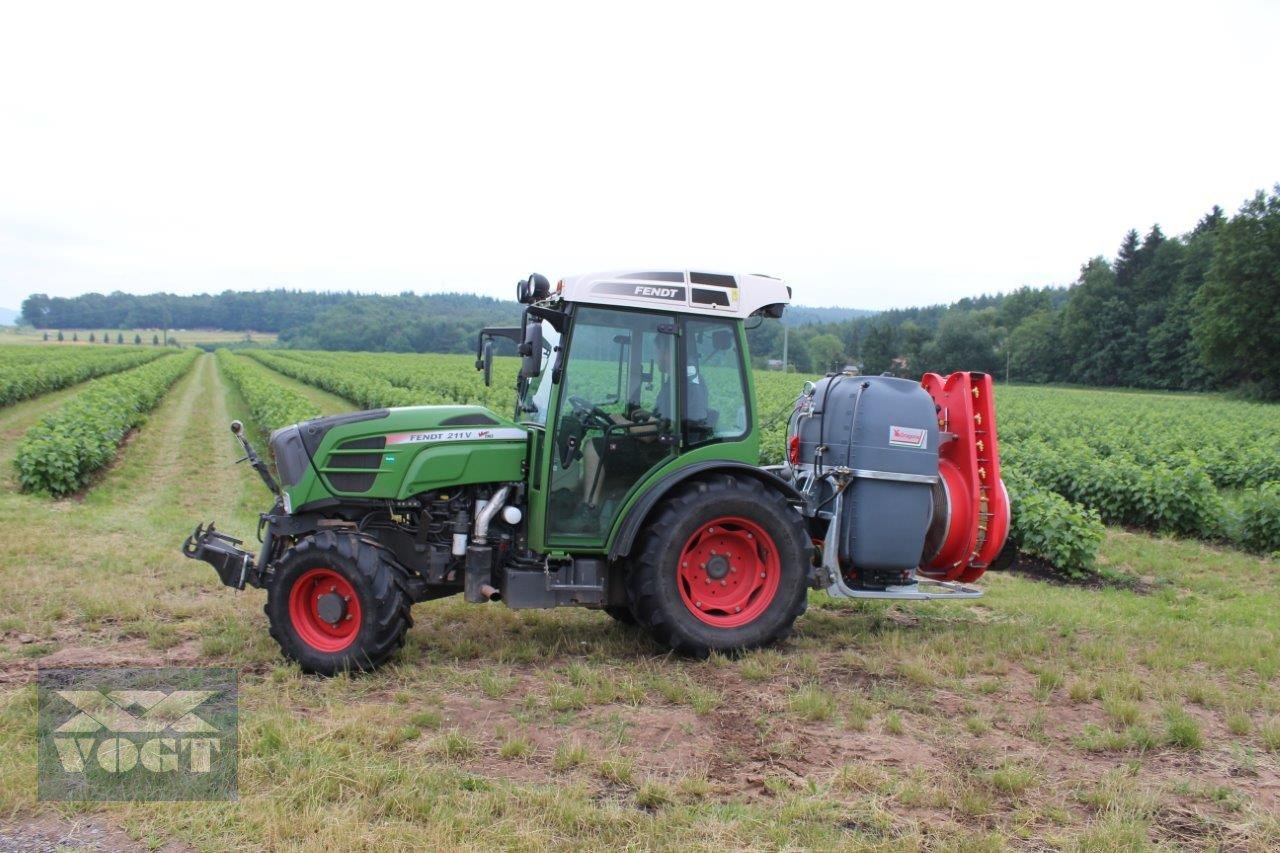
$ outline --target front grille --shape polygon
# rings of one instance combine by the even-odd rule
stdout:
[[[327,476],[332,486],[336,491],[345,492],[363,492],[371,488],[377,475],[373,473],[328,473]]]
[[[370,436],[365,438],[349,439],[339,444],[326,458],[324,472],[334,490],[345,492],[361,492],[369,490],[373,485],[377,473],[381,466],[382,458],[381,450],[385,447],[386,436]],[[371,450],[376,452],[357,453],[344,452],[354,450]]]
[[[327,467],[336,469],[377,470],[381,463],[381,453],[347,454],[331,453],[328,458]]]

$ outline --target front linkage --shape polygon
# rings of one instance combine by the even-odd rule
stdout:
[[[267,465],[258,455],[245,436],[243,425],[239,420],[231,422],[231,430],[240,441],[246,454],[239,462],[248,461],[276,497],[272,510],[259,516],[259,538],[262,544],[256,559],[252,552],[239,547],[243,542],[216,530],[213,521],[206,527],[201,523],[183,543],[182,552],[186,557],[206,562],[214,567],[224,585],[241,590],[247,585],[263,589],[277,534],[282,524],[287,525],[291,518],[285,511],[280,488]]]

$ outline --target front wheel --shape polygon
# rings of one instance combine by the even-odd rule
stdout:
[[[785,637],[807,604],[807,572],[810,562],[811,545],[802,519],[781,495],[753,479],[726,475],[698,482],[679,491],[650,521],[643,535],[641,552],[627,580],[635,619],[658,641],[684,654],[703,658],[712,651],[738,651],[761,646]]]
[[[327,531],[303,539],[283,555],[273,573],[265,609],[271,632],[285,656],[298,662],[305,672],[327,675],[349,670],[371,670],[382,664],[402,645],[410,623],[411,600],[405,589],[405,572],[384,548],[354,535]]]

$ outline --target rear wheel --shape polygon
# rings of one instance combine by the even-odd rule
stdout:
[[[265,609],[272,633],[285,656],[296,661],[305,672],[329,675],[348,670],[371,670],[385,662],[404,642],[405,633],[412,624],[410,614],[411,599],[406,591],[405,573],[386,550],[368,540],[351,535],[325,531],[302,540],[280,557],[269,588]]]
[[[802,518],[781,496],[755,479],[726,475],[699,482],[680,491],[651,519],[643,535],[641,552],[627,580],[635,619],[658,641],[684,654],[702,658],[712,651],[737,651],[761,646],[787,636],[807,603],[807,572],[812,548]]]

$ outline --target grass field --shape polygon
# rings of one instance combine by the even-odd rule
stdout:
[[[108,331],[113,345],[117,334],[122,335],[126,344],[132,345],[135,335],[140,335],[145,346],[151,344],[153,336],[158,335],[164,340],[164,329],[63,329],[64,341],[56,341],[57,330],[48,330],[49,338],[47,342],[43,340],[44,331],[27,326],[0,327],[0,344],[41,344],[68,346],[73,344],[73,333],[79,340],[73,345],[88,345],[88,335],[93,334],[100,345],[102,332]],[[215,344],[232,344],[249,339],[263,345],[273,344],[277,338],[276,333],[205,330],[168,329],[169,337],[184,345]]]
[[[1155,846],[1268,850],[1280,846],[1280,568],[1271,560],[1205,544],[1107,528],[1100,561],[1122,583],[1070,587],[1015,573],[986,577],[987,596],[975,603],[841,603],[816,593],[793,638],[775,649],[699,663],[676,659],[602,614],[584,611],[516,612],[449,599],[417,606],[408,644],[388,668],[369,676],[320,681],[282,662],[266,630],[261,591],[227,591],[208,566],[181,558],[176,548],[196,521],[216,518],[228,531],[250,539],[267,494],[251,471],[240,465],[226,424],[249,413],[208,354],[201,356],[87,493],[62,501],[17,493],[10,459],[22,433],[78,391],[70,388],[0,408],[0,580],[0,837],[97,839],[108,848],[305,848],[427,849],[507,847],[765,849],[1131,849]],[[238,802],[54,804],[35,802],[33,670],[38,666],[161,664],[229,665],[242,671]],[[327,414],[351,408],[343,399],[280,376]]]

